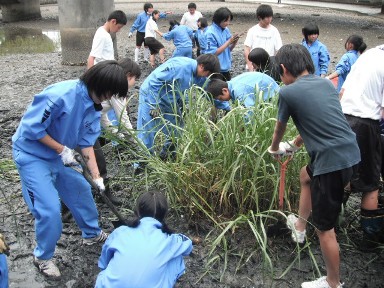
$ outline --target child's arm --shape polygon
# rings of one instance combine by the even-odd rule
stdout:
[[[279,121],[277,121],[274,130],[274,132],[271,146],[268,148],[268,152],[274,155],[275,156],[277,156],[286,152],[281,150],[283,149],[280,149],[279,145],[284,135],[286,128],[287,124]]]
[[[330,63],[330,58],[329,53],[327,49],[324,45],[321,45],[319,51],[319,59],[320,75],[323,79],[327,74],[328,72],[329,61]]]

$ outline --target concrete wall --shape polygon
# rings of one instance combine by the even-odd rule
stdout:
[[[1,0],[0,2],[2,14],[2,22],[12,22],[29,20],[36,19],[40,19],[41,17],[40,4],[40,0]]]
[[[61,41],[62,51],[62,63],[68,65],[80,65],[85,64],[89,55],[91,49],[93,37],[96,30],[106,22],[108,16],[114,9],[114,0],[83,0],[79,1],[69,0],[58,0],[59,12],[59,21]]]

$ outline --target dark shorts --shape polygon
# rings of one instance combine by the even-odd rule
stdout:
[[[143,43],[145,43],[144,39],[145,35],[145,32],[141,32],[137,31],[136,36],[136,46],[140,46],[141,47]]]
[[[314,176],[309,166],[306,166],[307,173],[311,179],[310,185],[311,193],[312,213],[313,223],[316,228],[321,231],[328,231],[335,227],[337,222],[343,200],[344,189],[351,179],[354,171],[354,167],[344,169],[324,174]]]
[[[158,54],[160,50],[164,48],[163,44],[153,37],[148,37],[146,38],[145,39],[145,44],[150,50],[151,55],[156,54]]]
[[[382,156],[380,128],[379,121],[375,120],[345,115],[348,122],[353,131],[356,135],[357,142],[360,150],[361,160],[351,182],[352,191],[361,192],[371,192],[380,188],[380,180]]]

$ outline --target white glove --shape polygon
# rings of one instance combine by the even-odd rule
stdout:
[[[116,135],[120,140],[124,140],[125,139],[125,135],[121,132],[118,132],[118,129],[114,127],[111,129],[111,131],[113,134],[117,134]]]
[[[104,192],[105,191],[105,187],[104,182],[102,177],[99,178],[95,179],[93,179],[93,180],[96,185],[100,191],[100,192]]]
[[[133,34],[134,33],[130,32],[129,31],[128,38],[131,38]]]
[[[268,147],[268,152],[275,158],[279,158],[285,155],[286,153],[286,151],[282,144],[282,142],[280,142],[279,145],[279,149],[275,151],[271,150],[271,146]]]
[[[278,145],[284,148],[286,152],[286,154],[292,154],[298,151],[300,148],[299,146],[295,145],[294,140],[292,140],[288,142],[282,142]]]
[[[75,153],[74,150],[71,149],[66,146],[64,146],[63,151],[59,154],[61,157],[62,161],[65,166],[72,166],[80,164],[76,161],[75,157]]]

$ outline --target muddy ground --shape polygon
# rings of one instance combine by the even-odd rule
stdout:
[[[73,222],[65,224],[62,236],[57,246],[55,260],[63,274],[60,281],[50,280],[39,274],[32,264],[32,252],[34,245],[34,227],[33,220],[22,199],[19,180],[14,170],[5,169],[6,164],[11,162],[11,138],[25,109],[35,94],[51,83],[79,77],[85,68],[77,66],[62,66],[60,52],[39,54],[12,54],[0,56],[0,156],[2,168],[0,176],[0,231],[6,236],[11,247],[11,254],[8,258],[10,287],[92,287],[98,272],[97,262],[101,246],[85,247],[81,246],[80,232]],[[317,273],[311,259],[316,259],[321,273],[325,273],[316,236],[309,231],[310,249],[304,248],[298,257],[297,248],[289,243],[289,238],[281,236],[269,239],[269,251],[274,263],[274,276],[263,273],[261,257],[256,254],[238,267],[237,264],[242,255],[229,257],[228,270],[219,281],[222,266],[208,265],[208,247],[205,243],[195,247],[193,255],[186,258],[187,272],[176,286],[181,287],[299,287],[301,282],[316,277]],[[349,12],[320,8],[286,5],[272,5],[275,13],[274,24],[279,30],[284,43],[301,42],[301,27],[308,21],[314,21],[320,26],[320,39],[329,49],[332,61],[331,70],[344,52],[344,43],[347,36],[353,33],[362,35],[369,47],[384,43],[384,17],[377,15],[364,15],[357,12]],[[356,248],[359,244],[361,237],[356,216],[359,211],[359,198],[355,195],[347,206],[346,220],[338,231],[341,253],[341,274],[348,287],[384,287],[384,259],[382,249],[371,252],[363,252]],[[256,23],[255,13],[258,3],[210,2],[197,1],[198,9],[209,19],[216,8],[226,6],[234,12],[234,19],[230,28],[234,32],[245,31]],[[41,8],[43,19],[38,21],[23,22],[15,24],[5,24],[0,22],[0,29],[12,29],[16,27],[39,28],[47,30],[58,30],[57,5],[46,5]],[[191,235],[198,235],[204,238],[209,230],[209,225],[191,226],[182,218],[171,215],[170,224],[179,231]],[[133,57],[134,40],[127,37],[129,28],[125,26],[118,35],[118,51],[120,57]],[[155,3],[155,8],[165,11],[174,11],[170,18],[180,19],[189,2],[181,2]],[[243,48],[244,37],[233,51],[233,75],[240,74],[244,69]],[[252,236],[245,233],[237,232],[230,241],[231,249],[255,245]],[[142,3],[129,3],[121,2],[116,4],[116,8],[126,11],[129,17],[128,27],[142,8]],[[105,205],[98,203],[101,227],[109,232],[113,230],[110,220],[112,215]],[[114,187],[125,201],[123,209],[132,209],[133,191],[141,188],[123,187]],[[116,152],[109,144],[105,148],[112,176],[116,170]],[[136,124],[137,95],[132,98],[129,115]],[[143,76],[137,84],[141,83],[150,72],[149,65],[142,63]],[[162,31],[168,30],[168,22],[162,19],[158,24]],[[171,53],[173,44],[165,42],[168,57]],[[284,272],[296,257],[301,260],[296,261],[288,272]],[[137,94],[137,88],[131,92]]]

